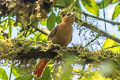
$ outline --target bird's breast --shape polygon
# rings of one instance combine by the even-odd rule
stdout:
[[[58,29],[55,35],[56,36],[54,36],[52,41],[54,42],[52,43],[59,44],[62,46],[67,46],[69,42],[70,43],[72,39],[72,25],[61,25],[61,27],[58,27]]]

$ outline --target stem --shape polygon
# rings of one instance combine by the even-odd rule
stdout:
[[[104,4],[104,0],[103,1],[103,10],[104,20],[105,18],[105,11]],[[105,31],[107,31],[107,29],[106,22],[104,22],[105,27]]]
[[[12,62],[9,75],[9,79],[7,80],[11,80],[12,73],[13,65],[13,60]]]

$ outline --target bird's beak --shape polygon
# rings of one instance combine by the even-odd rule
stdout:
[[[71,15],[71,16],[75,16],[76,12],[73,12]]]

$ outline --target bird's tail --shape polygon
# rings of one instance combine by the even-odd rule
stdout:
[[[49,59],[45,59],[41,61],[37,66],[33,74],[33,76],[37,78],[41,76],[42,76],[42,74],[44,71],[47,65],[47,63],[51,60]]]

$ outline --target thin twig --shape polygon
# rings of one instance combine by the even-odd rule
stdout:
[[[85,47],[86,47],[96,40],[98,37],[99,39],[99,35],[97,35],[97,36],[85,45]]]
[[[71,5],[67,11],[68,14],[76,4],[77,2],[77,0],[74,0],[73,4]]]
[[[103,10],[104,20],[105,18],[105,11],[104,4],[104,0],[103,1]],[[107,31],[107,29],[106,22],[104,22],[105,27],[105,31]]]
[[[79,13],[81,13],[90,17],[95,18],[99,20],[101,20],[109,23],[115,25],[120,25],[120,22],[115,22],[101,18],[88,14],[82,11],[79,11]]]
[[[109,47],[103,49],[107,49],[116,47],[120,47],[120,45],[116,45]]]
[[[103,31],[104,30],[101,30],[91,24],[87,24],[89,23],[83,21],[80,19],[76,18],[76,21],[82,23],[82,26],[86,26],[84,27],[88,28],[93,31],[97,33],[98,33],[98,35],[106,37],[111,39],[119,43],[120,43],[120,39],[115,37],[114,37],[108,33]]]
[[[13,60],[12,62],[9,75],[9,79],[7,80],[11,80],[11,78],[13,67]]]

